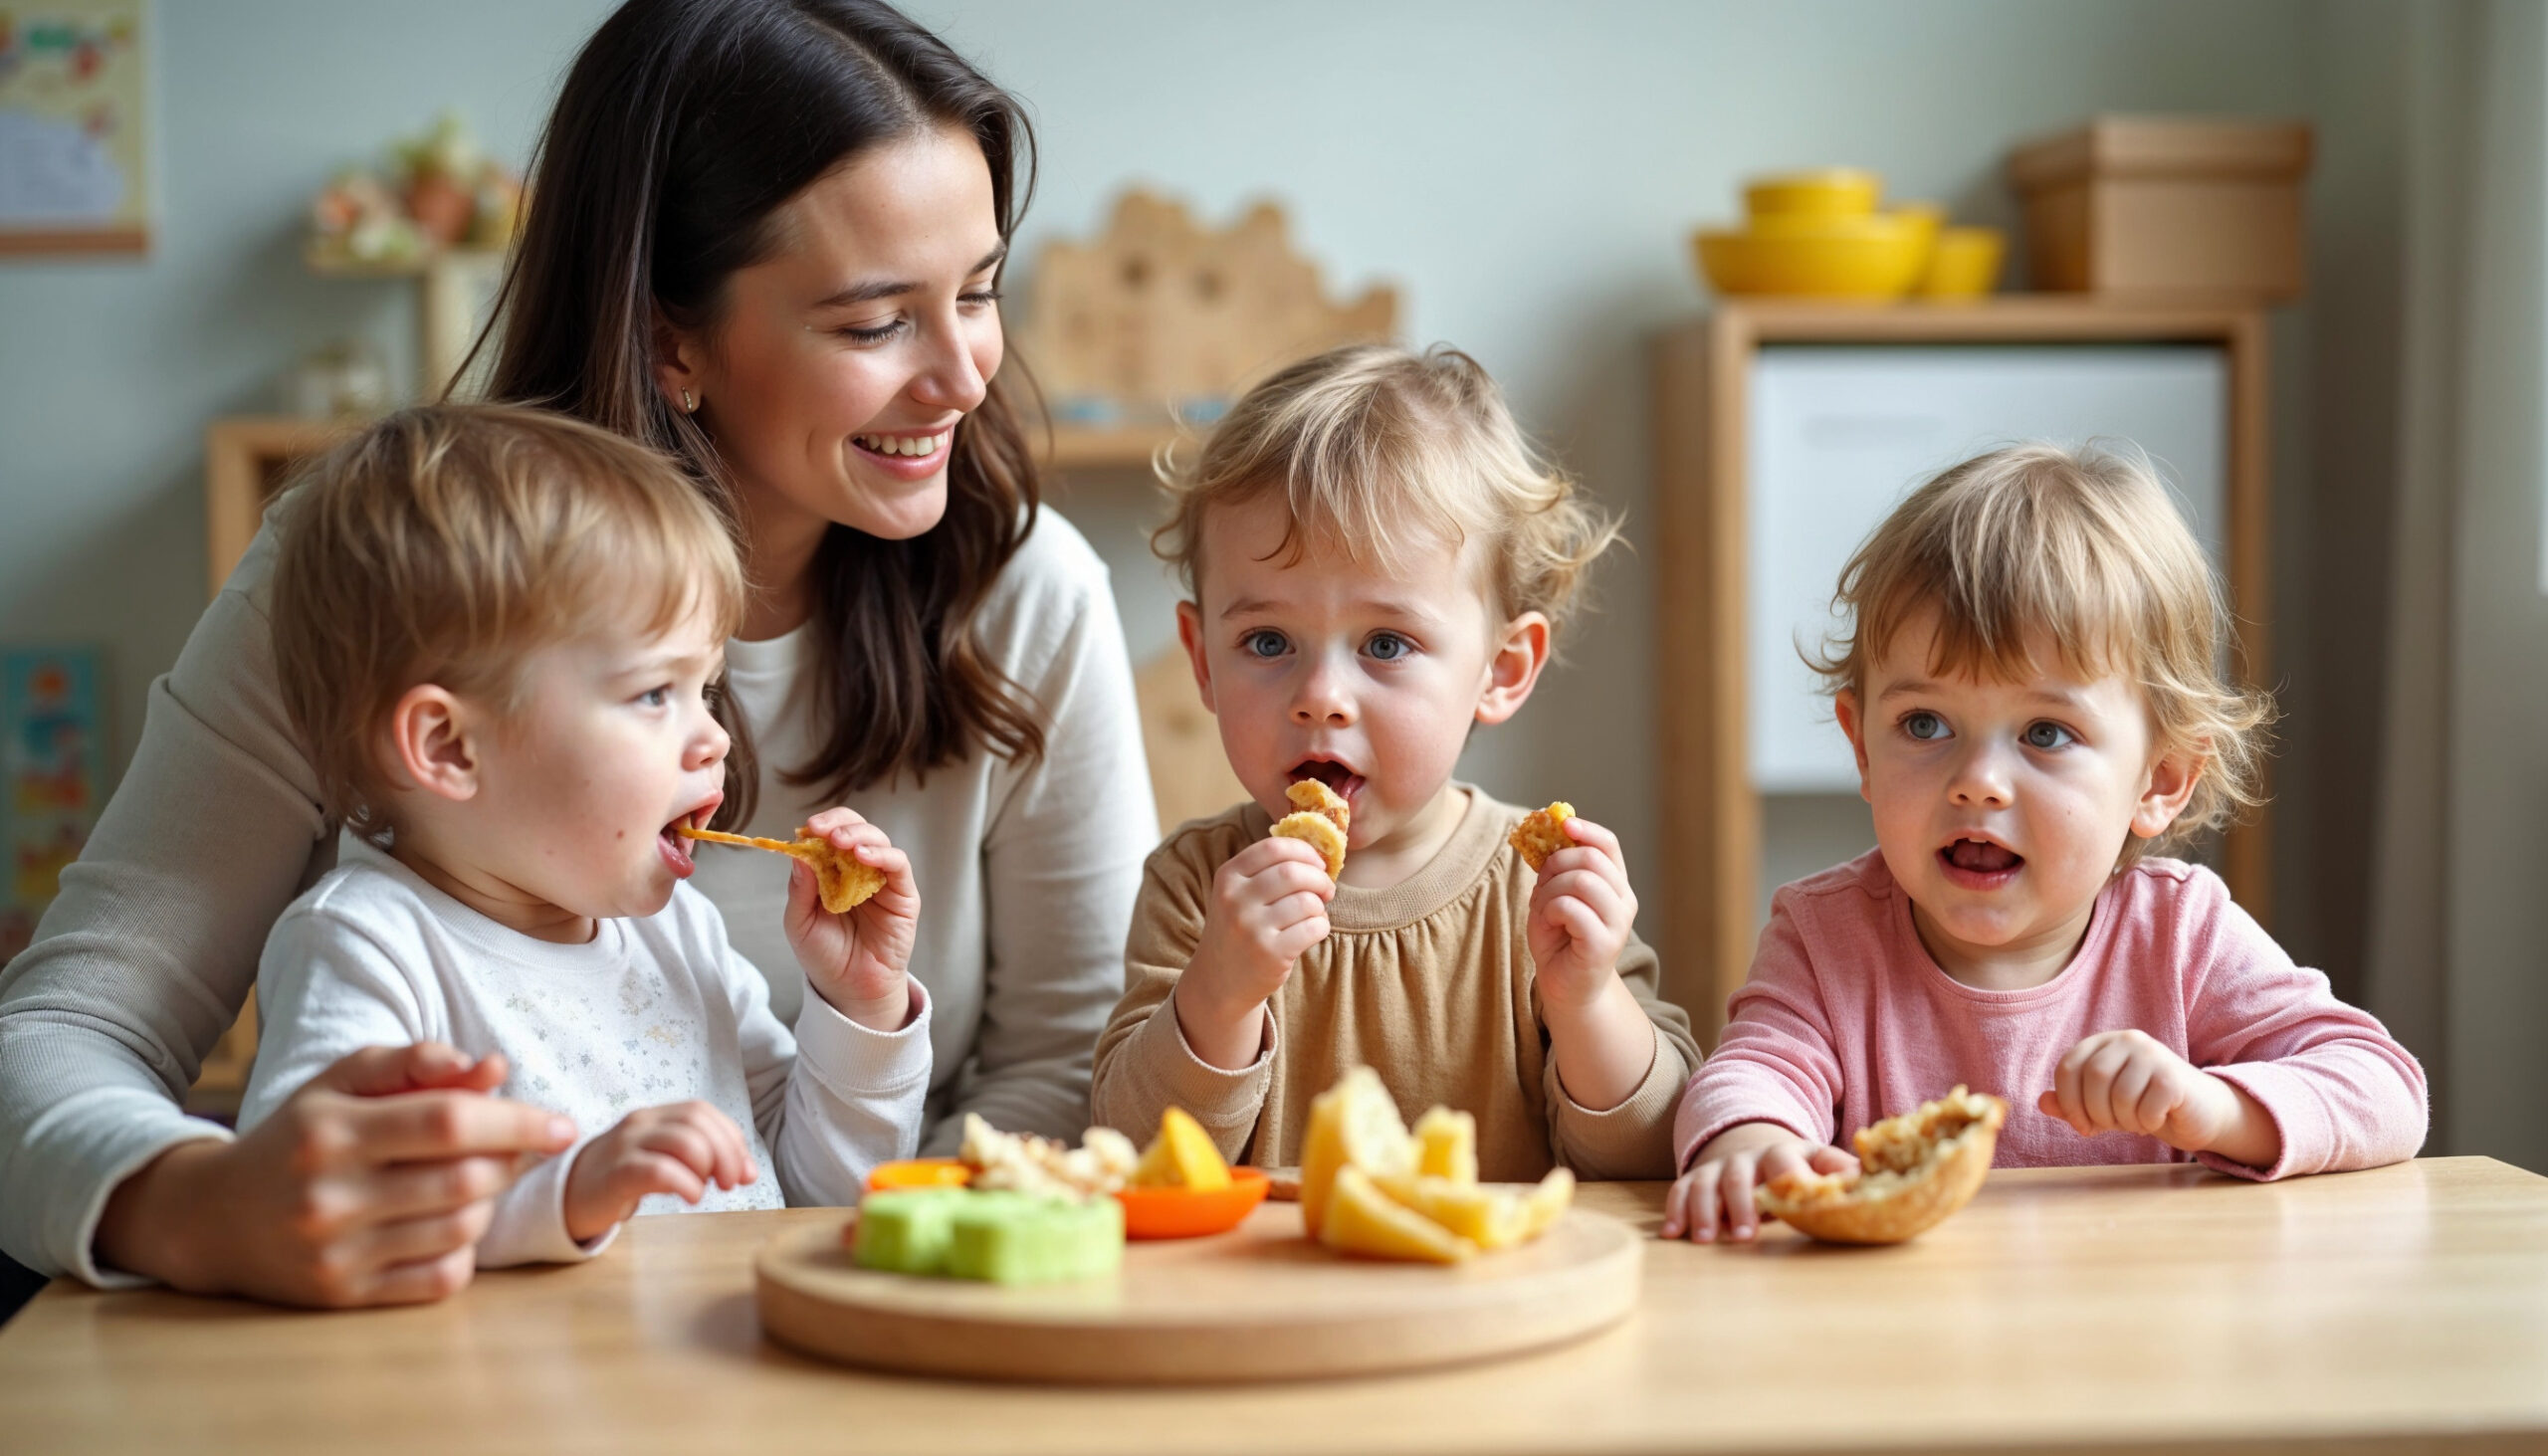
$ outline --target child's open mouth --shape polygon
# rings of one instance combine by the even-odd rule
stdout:
[[[2024,863],[2022,856],[1999,844],[1972,838],[1958,838],[1937,852],[1942,869],[1951,883],[1972,890],[1995,890],[2010,883]]]
[[[1359,809],[1359,792],[1366,781],[1347,764],[1334,759],[1318,756],[1303,760],[1287,773],[1287,782],[1298,782],[1315,778],[1348,801],[1349,806]]]
[[[675,817],[659,829],[657,840],[659,855],[676,879],[687,879],[695,872],[696,864],[689,841],[676,832],[682,827],[705,828],[722,801],[722,795]]]

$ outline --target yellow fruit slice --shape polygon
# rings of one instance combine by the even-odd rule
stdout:
[[[1468,1184],[1477,1182],[1476,1126],[1473,1115],[1435,1106],[1418,1119],[1412,1131],[1419,1144],[1418,1172]]]
[[[1436,1175],[1407,1174],[1376,1177],[1372,1181],[1391,1200],[1487,1250],[1509,1247],[1527,1238],[1531,1216],[1522,1196],[1509,1190],[1458,1182]]]
[[[1227,1165],[1208,1134],[1183,1109],[1171,1107],[1165,1111],[1159,1136],[1143,1155],[1130,1180],[1137,1187],[1181,1187],[1198,1191],[1218,1191],[1229,1187],[1232,1180]]]
[[[1453,1263],[1461,1262],[1477,1253],[1478,1245],[1387,1197],[1361,1168],[1349,1165],[1337,1170],[1319,1239],[1328,1246],[1343,1252],[1385,1259]]]
[[[1314,1101],[1302,1154],[1301,1203],[1305,1225],[1312,1237],[1320,1237],[1330,1193],[1341,1171],[1351,1165],[1371,1174],[1398,1174],[1414,1171],[1417,1150],[1379,1075],[1368,1067],[1357,1067]]]
[[[1523,1200],[1528,1219],[1524,1239],[1535,1238],[1559,1221],[1570,1205],[1577,1181],[1570,1169],[1559,1167],[1549,1172],[1538,1186]]]

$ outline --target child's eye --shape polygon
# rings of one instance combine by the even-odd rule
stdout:
[[[2046,722],[2038,722],[2029,726],[2020,736],[2027,746],[2041,750],[2057,749],[2076,741],[2075,735],[2057,724]]]
[[[1251,656],[1261,658],[1271,658],[1281,656],[1289,647],[1288,639],[1280,632],[1272,629],[1260,629],[1249,633],[1241,641],[1242,649]]]
[[[1383,632],[1375,635],[1366,645],[1365,651],[1378,661],[1387,662],[1399,660],[1413,651],[1413,646],[1407,639],[1394,633]]]
[[[1905,716],[1901,723],[1903,732],[1917,740],[1930,741],[1942,739],[1948,736],[1947,727],[1939,716],[1925,711],[1917,711]]]
[[[664,707],[668,705],[672,691],[670,684],[649,689],[638,695],[637,702],[650,709]]]

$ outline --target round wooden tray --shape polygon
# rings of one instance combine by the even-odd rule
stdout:
[[[797,1231],[770,1241],[755,1258],[756,1294],[761,1327],[772,1339],[806,1352],[859,1365],[964,1378],[1081,1383],[1219,1383],[1369,1374],[1514,1354],[1582,1338],[1623,1319],[1638,1300],[1641,1238],[1608,1216],[1574,1210],[1534,1243],[1446,1267],[1348,1259],[1306,1240],[1297,1204],[1263,1205],[1233,1232],[1204,1239],[1128,1244],[1120,1276],[1076,1284],[1018,1288],[864,1271],[850,1264],[837,1224]]]

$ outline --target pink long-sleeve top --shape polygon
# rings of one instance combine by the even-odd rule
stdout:
[[[2012,1109],[1994,1160],[1997,1167],[2180,1161],[2187,1156],[2154,1138],[2110,1133],[2086,1138],[2035,1107],[2063,1055],[2085,1036],[2136,1028],[2252,1096],[2276,1122],[2282,1153],[2262,1169],[2202,1153],[2205,1165],[2257,1180],[2381,1165],[2414,1156],[2428,1130],[2427,1082],[2420,1064],[2369,1014],[2337,1000],[2322,972],[2297,966],[2205,868],[2148,858],[2117,874],[2098,896],[2086,935],[2069,964],[2044,985],[2018,990],[1978,989],[1953,980],[1927,952],[1913,926],[1910,901],[1875,850],[1779,891],[1747,983],[1730,999],[1726,1034],[1686,1089],[1676,1117],[1675,1148],[1685,1170],[1703,1144],[1739,1123],[1770,1122],[1810,1140],[1847,1145],[1855,1130],[1939,1096],[1957,1084],[2003,1096]]]

